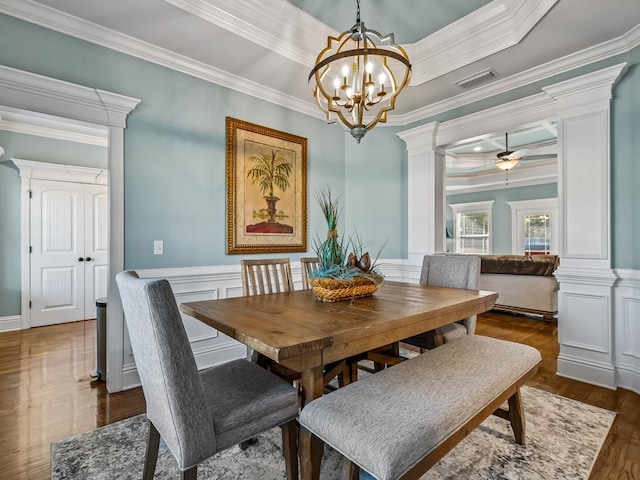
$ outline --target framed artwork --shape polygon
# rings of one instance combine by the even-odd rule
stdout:
[[[302,252],[307,251],[307,220],[306,189],[307,139],[284,132],[226,117],[226,144],[227,254],[254,253]]]

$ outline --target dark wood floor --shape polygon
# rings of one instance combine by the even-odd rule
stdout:
[[[144,412],[144,400],[140,389],[109,395],[102,382],[92,382],[88,374],[95,369],[95,321],[89,321],[0,334],[0,479],[25,480],[50,479],[50,443],[54,441]],[[479,334],[525,343],[538,348],[543,356],[542,368],[530,385],[551,392],[619,412],[595,465],[591,479],[640,479],[640,396],[625,390],[612,391],[556,376],[555,371],[558,351],[556,325],[530,318],[490,312],[479,318],[477,330]]]

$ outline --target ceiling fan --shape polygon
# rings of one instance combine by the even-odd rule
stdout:
[[[490,165],[494,165],[502,170],[507,172],[518,164],[520,160],[524,158],[530,150],[526,148],[515,151],[510,151],[508,145],[508,133],[505,133],[505,151],[497,153],[497,161],[476,168],[482,168]]]

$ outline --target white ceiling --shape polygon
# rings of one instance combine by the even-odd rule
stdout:
[[[367,26],[383,33],[394,32],[396,42],[402,44],[409,53],[413,68],[410,86],[401,94],[389,119],[389,124],[404,125],[490,96],[630,49],[640,43],[640,0],[361,0],[361,17]],[[355,0],[38,0],[0,0],[0,12],[21,18],[280,104],[322,119],[307,86],[308,73],[328,36],[350,28],[355,20]],[[456,81],[490,68],[498,75],[494,80],[466,90],[456,85]],[[491,132],[482,152],[497,152],[504,132]],[[544,125],[531,128],[533,146],[552,140],[536,138],[535,132],[551,131]],[[513,147],[528,146],[522,133],[520,141],[514,125]],[[448,153],[453,157],[471,153],[457,147]],[[457,169],[467,168],[460,159]],[[449,168],[457,168],[450,160]]]

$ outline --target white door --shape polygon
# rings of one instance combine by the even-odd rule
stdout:
[[[33,180],[31,186],[32,191],[30,232],[31,238],[31,327],[95,318],[95,297],[106,296],[107,219],[108,215],[107,186],[88,185],[66,182]]]
[[[85,185],[85,199],[84,252],[85,256],[84,267],[85,280],[84,284],[85,304],[84,319],[95,318],[96,314],[95,300],[107,296],[108,272],[107,261],[109,233],[108,224],[109,205],[107,187],[103,185]]]

